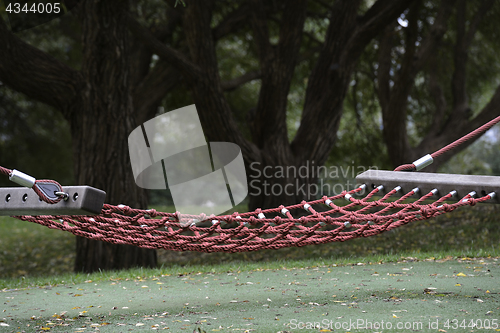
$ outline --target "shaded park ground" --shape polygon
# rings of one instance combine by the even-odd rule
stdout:
[[[71,273],[74,256],[74,237],[70,234],[7,218],[1,219],[0,256],[0,296],[2,300],[0,319],[0,332],[87,332],[99,330],[103,332],[124,332],[142,330],[164,330],[170,332],[314,332],[318,331],[353,332],[439,332],[499,331],[500,308],[499,285],[500,264],[498,243],[500,232],[497,216],[500,208],[494,205],[478,205],[464,208],[431,220],[417,222],[377,236],[347,242],[278,250],[235,254],[223,253],[204,254],[159,251],[161,268],[154,270],[139,269],[117,272],[102,272],[89,275]]]
[[[141,275],[129,278],[110,277],[104,280],[94,281],[98,274],[81,283],[23,289],[5,289],[0,292],[3,302],[0,318],[0,330],[8,332],[91,332],[97,329],[102,332],[120,332],[144,330],[165,330],[171,332],[288,332],[298,331],[314,332],[373,332],[377,331],[418,332],[449,332],[499,331],[500,305],[499,285],[500,265],[498,258],[478,259],[466,258],[454,259],[450,257],[439,260],[431,259],[420,261],[408,258],[396,263],[355,263],[351,265],[332,265],[291,268],[302,264],[290,261],[290,269],[284,261],[281,268],[267,269],[243,269],[220,273],[216,267],[211,268],[216,272],[181,273],[173,274],[167,270],[134,272]]]

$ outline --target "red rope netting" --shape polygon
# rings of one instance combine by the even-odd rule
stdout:
[[[147,210],[134,209],[123,205],[104,205],[101,215],[93,216],[18,216],[19,219],[70,232],[76,235],[117,244],[127,244],[154,249],[160,248],[177,251],[222,252],[240,252],[301,246],[339,241],[343,242],[358,237],[369,237],[415,221],[428,219],[466,205],[472,205],[491,199],[489,195],[476,199],[469,194],[456,203],[448,204],[443,202],[452,197],[451,192],[429,204],[422,204],[425,199],[433,199],[434,193],[430,192],[415,201],[411,200],[418,190],[413,190],[399,198],[395,198],[398,190],[394,189],[378,200],[369,200],[379,191],[377,187],[360,200],[353,197],[364,191],[365,186],[331,197],[289,206],[221,216],[199,216],[160,212],[153,209]],[[307,210],[308,215],[298,218],[293,217],[292,210]],[[271,215],[282,214],[273,218],[265,217]],[[337,200],[341,200],[344,205],[338,204]]]
[[[105,204],[100,215],[92,216],[19,216],[15,218],[44,225],[50,228],[64,230],[83,237],[119,244],[128,244],[148,248],[181,251],[222,252],[239,252],[307,245],[349,240],[358,237],[369,237],[415,221],[428,219],[466,205],[471,205],[491,199],[490,194],[476,199],[469,194],[457,202],[450,204],[443,202],[452,197],[452,192],[440,198],[434,198],[436,191],[427,193],[417,200],[411,200],[418,189],[413,190],[397,199],[395,188],[378,200],[370,200],[381,189],[375,188],[361,199],[353,197],[364,193],[366,185],[354,190],[331,197],[289,206],[221,216],[199,216],[160,212],[153,209],[147,210],[134,209],[124,205],[117,206]],[[441,154],[484,132],[500,121],[499,116],[474,131],[432,154],[410,164],[400,166],[394,171],[413,170],[424,167]],[[295,218],[290,211],[304,209],[308,212],[306,216]],[[10,175],[11,170],[0,166],[0,174]],[[435,201],[429,204],[422,203],[427,199]],[[49,198],[44,198],[41,193],[41,199],[50,203]],[[343,204],[338,204],[337,200],[342,200]]]

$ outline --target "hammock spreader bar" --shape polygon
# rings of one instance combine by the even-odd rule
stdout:
[[[105,191],[88,186],[64,186],[64,190],[67,195],[66,199],[54,204],[49,204],[41,200],[32,188],[18,187],[0,188],[0,216],[29,215],[93,215],[100,214],[102,210],[106,195]]]
[[[454,192],[452,197],[446,200],[453,201],[457,201],[464,197],[471,192],[475,192],[475,195],[481,197],[491,194],[492,199],[484,202],[489,203],[500,203],[500,199],[498,195],[492,194],[495,192],[499,193],[500,189],[500,177],[496,176],[468,175],[416,172],[398,172],[372,169],[365,172],[356,177],[357,184],[366,184],[368,191],[383,184],[383,188],[376,195],[384,195],[399,185],[402,189],[395,194],[401,196],[415,188],[420,189],[414,196],[421,197],[435,189],[437,190],[436,196],[441,197],[451,192]]]

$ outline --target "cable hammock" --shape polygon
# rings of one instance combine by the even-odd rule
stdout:
[[[70,232],[77,236],[119,244],[126,244],[153,249],[164,249],[178,251],[220,252],[241,252],[335,242],[376,235],[412,222],[431,218],[454,210],[460,207],[485,202],[500,203],[495,191],[500,191],[500,177],[483,176],[450,175],[398,171],[418,171],[432,163],[433,159],[491,128],[500,121],[498,117],[449,145],[410,164],[400,166],[393,171],[369,170],[356,178],[363,185],[351,191],[344,191],[340,194],[294,205],[219,216],[195,215],[161,212],[154,210],[135,209],[128,206],[103,204],[106,193],[90,187],[72,186],[62,188],[60,184],[51,180],[37,180],[18,171],[0,167],[0,172],[22,186],[32,188],[37,195],[36,201],[25,188],[14,188],[2,189],[0,200],[0,215],[16,215],[15,218]],[[383,195],[378,200],[373,198],[377,195]]]

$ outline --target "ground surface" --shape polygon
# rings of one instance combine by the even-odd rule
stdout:
[[[500,262],[499,258],[473,259],[468,258],[418,261],[408,258],[402,262],[396,263],[314,267],[308,268],[226,272],[148,277],[126,280],[113,280],[27,289],[5,289],[0,292],[0,332],[93,332],[118,332],[162,330],[169,332],[328,332],[500,332]],[[365,329],[371,323],[373,329]]]

